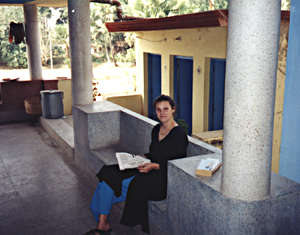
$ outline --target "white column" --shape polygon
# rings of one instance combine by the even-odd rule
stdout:
[[[71,57],[72,90],[72,99],[73,105],[84,104],[88,104],[93,102],[92,91],[92,80],[93,76],[92,69],[91,50],[90,27],[90,10],[89,6],[90,2],[89,0],[68,0],[68,8],[69,30],[70,39]]]
[[[42,79],[42,66],[41,59],[40,38],[40,33],[37,13],[37,9],[36,5],[24,4],[23,10],[24,10],[25,25],[26,37],[27,50],[28,60],[28,64],[30,75],[31,80],[35,80]]]
[[[224,165],[222,183],[222,191],[224,195],[237,199],[248,201],[262,200],[268,197],[270,192],[271,157],[272,149],[273,111],[274,107],[279,38],[281,13],[280,8],[282,0],[230,0],[229,7],[229,16],[227,50],[227,59],[225,93],[224,132],[224,146],[223,155]]]

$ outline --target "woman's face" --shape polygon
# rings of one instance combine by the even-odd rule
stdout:
[[[161,123],[167,122],[173,119],[173,115],[175,111],[175,109],[173,109],[168,101],[161,101],[156,104],[156,114]]]

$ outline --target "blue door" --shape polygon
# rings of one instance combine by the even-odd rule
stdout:
[[[192,101],[193,79],[193,59],[190,57],[175,56],[174,59],[174,98],[177,106],[176,115],[177,113],[176,119],[182,119],[186,122],[188,129],[188,134],[191,134],[192,130]]]
[[[160,95],[161,95],[161,56],[156,54],[150,54],[149,52],[148,57],[148,117],[157,120],[154,108],[153,107],[154,100]]]
[[[210,75],[209,108],[209,126],[208,130],[210,130],[210,131],[223,129],[223,125],[224,105],[224,96],[225,78],[226,64],[226,60],[224,59],[211,59],[210,70]]]

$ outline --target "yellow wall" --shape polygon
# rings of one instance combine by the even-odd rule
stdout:
[[[64,115],[71,115],[72,113],[72,94],[71,79],[65,79],[63,80],[58,80],[58,90],[59,90],[63,91],[64,95],[63,101],[64,109]]]
[[[193,57],[193,126],[192,133],[194,134],[208,130],[208,117],[210,58],[226,58],[226,51],[227,31],[227,27],[213,27],[209,28],[182,29],[154,31],[136,32],[136,48],[137,70],[138,92],[142,94],[143,98],[143,103],[145,115],[148,113],[147,106],[148,102],[147,85],[148,80],[147,75],[147,53],[160,54],[162,63],[161,67],[162,89],[162,93],[173,97],[173,61],[172,57],[176,55]],[[276,96],[274,114],[273,147],[273,153],[272,168],[274,172],[278,173],[281,136],[281,128],[283,104],[287,46],[289,23],[282,23],[281,26],[277,81]]]
[[[227,28],[223,27],[216,27],[212,28],[181,29],[173,30],[138,32],[136,33],[137,57],[137,77],[140,82],[138,88],[140,93],[143,94],[143,103],[146,116],[148,112],[147,107],[148,102],[147,97],[147,53],[151,53],[160,54],[162,63],[161,71],[162,85],[162,93],[173,96],[172,82],[173,80],[173,56],[186,56],[193,57],[193,128],[192,132],[195,133],[203,131],[208,128],[205,113],[207,116],[208,110],[208,97],[205,97],[209,94],[204,89],[208,87],[209,79],[209,72],[207,72],[209,65],[206,58],[225,58],[226,48]]]
[[[280,32],[280,39],[278,59],[277,81],[276,86],[276,92],[274,112],[274,119],[273,138],[272,161],[272,170],[276,173],[278,173],[279,169],[280,151],[282,124],[283,107],[284,97],[285,80],[286,74],[286,62],[288,43],[288,36],[289,24],[285,23],[281,25]]]
[[[143,109],[142,100],[142,96],[137,94],[136,95],[132,95],[116,96],[106,97],[106,101],[107,100],[119,105],[135,112],[143,115]]]

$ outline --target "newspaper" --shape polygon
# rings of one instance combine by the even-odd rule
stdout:
[[[146,163],[150,163],[151,162],[150,160],[146,158],[141,156],[128,153],[124,152],[116,152],[116,156],[120,170],[131,169],[136,168],[141,165]]]

